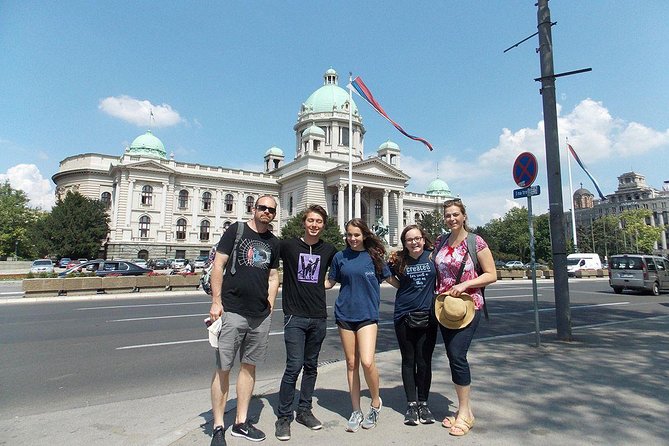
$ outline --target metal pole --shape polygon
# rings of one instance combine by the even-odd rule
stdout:
[[[557,118],[556,99],[551,30],[550,13],[548,6],[548,0],[538,0],[538,14],[537,12],[541,74],[541,91],[543,106],[547,168],[547,176],[551,230],[552,251],[555,275],[554,280],[557,338],[561,340],[571,341],[571,324],[570,305],[567,270],[565,230],[560,162]]]
[[[348,172],[348,221],[354,218],[353,213],[353,200],[352,177],[352,161],[353,153],[351,132],[352,134],[352,103],[353,105],[352,96],[352,73],[349,73],[349,118],[349,149]]]
[[[528,220],[530,240],[530,257],[533,294],[534,313],[535,323],[535,335],[536,347],[540,347],[541,343],[540,336],[539,313],[538,304],[538,294],[536,276],[535,246],[533,223],[533,216],[531,195],[528,195],[527,199],[528,211]]]

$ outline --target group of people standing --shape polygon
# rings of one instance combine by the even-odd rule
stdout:
[[[454,436],[466,435],[475,423],[470,400],[470,375],[467,352],[480,318],[480,311],[484,305],[481,289],[496,280],[492,254],[484,240],[476,235],[476,252],[470,252],[465,207],[459,199],[444,203],[444,221],[450,232],[433,244],[423,229],[416,225],[407,226],[401,233],[402,250],[392,253],[387,262],[384,244],[361,219],[353,218],[345,226],[346,249],[340,251],[320,238],[328,218],[326,212],[320,205],[310,205],[302,215],[303,237],[279,240],[270,233],[269,226],[276,213],[276,200],[267,194],[256,201],[252,220],[233,224],[219,241],[211,277],[212,293],[211,320],[222,319],[211,391],[214,431],[211,445],[225,445],[223,416],[228,393],[230,370],[238,353],[241,362],[237,384],[237,407],[235,421],[230,430],[232,436],[261,442],[266,436],[248,420],[247,415],[255,381],[255,366],[265,358],[268,342],[270,317],[278,291],[278,259],[283,261],[282,301],[286,352],[286,367],[280,385],[275,435],[278,440],[290,440],[292,420],[313,430],[322,429],[322,424],[312,413],[312,398],[316,382],[318,358],[326,331],[326,290],[340,283],[334,314],[345,357],[352,412],[345,429],[351,432],[376,427],[383,405],[375,356],[381,294],[379,285],[384,281],[397,288],[394,315],[394,325],[402,358],[401,372],[407,403],[404,423],[408,425],[431,424],[436,420],[428,405],[432,374],[431,362],[439,328],[443,337],[458,401],[458,412],[444,417],[442,424]],[[365,414],[360,405],[361,382],[359,370],[360,365],[372,400]],[[297,379],[302,375],[297,410],[293,410]],[[245,225],[240,232],[236,225]]]

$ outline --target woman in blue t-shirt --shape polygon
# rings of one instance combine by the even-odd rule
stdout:
[[[402,232],[400,238],[403,249],[392,254],[388,264],[394,277],[390,283],[397,288],[394,315],[394,325],[402,358],[401,371],[402,379],[408,406],[405,414],[404,425],[430,424],[434,423],[435,419],[428,406],[428,400],[432,378],[431,361],[436,342],[438,323],[434,315],[433,306],[436,272],[434,264],[429,257],[433,246],[424,230],[416,225],[409,225]]]
[[[375,351],[379,316],[380,294],[380,283],[392,276],[384,260],[385,249],[381,240],[371,232],[364,220],[356,218],[346,223],[346,249],[335,254],[325,288],[330,288],[339,281],[341,287],[335,305],[335,317],[347,363],[347,376],[353,411],[347,425],[347,431],[354,432],[361,426],[366,429],[375,428],[382,405],[382,401],[379,394],[379,376],[375,361]],[[361,363],[365,378],[372,399],[369,411],[365,417],[360,408],[360,384],[359,367]]]

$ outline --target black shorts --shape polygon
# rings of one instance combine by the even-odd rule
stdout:
[[[376,320],[367,320],[352,322],[344,321],[340,320],[336,320],[336,325],[342,329],[357,332],[359,329],[369,325],[376,324],[379,322]]]

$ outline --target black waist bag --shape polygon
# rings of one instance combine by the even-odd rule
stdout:
[[[428,328],[430,317],[430,311],[414,311],[408,313],[404,318],[404,322],[409,328],[416,329],[423,329]]]

